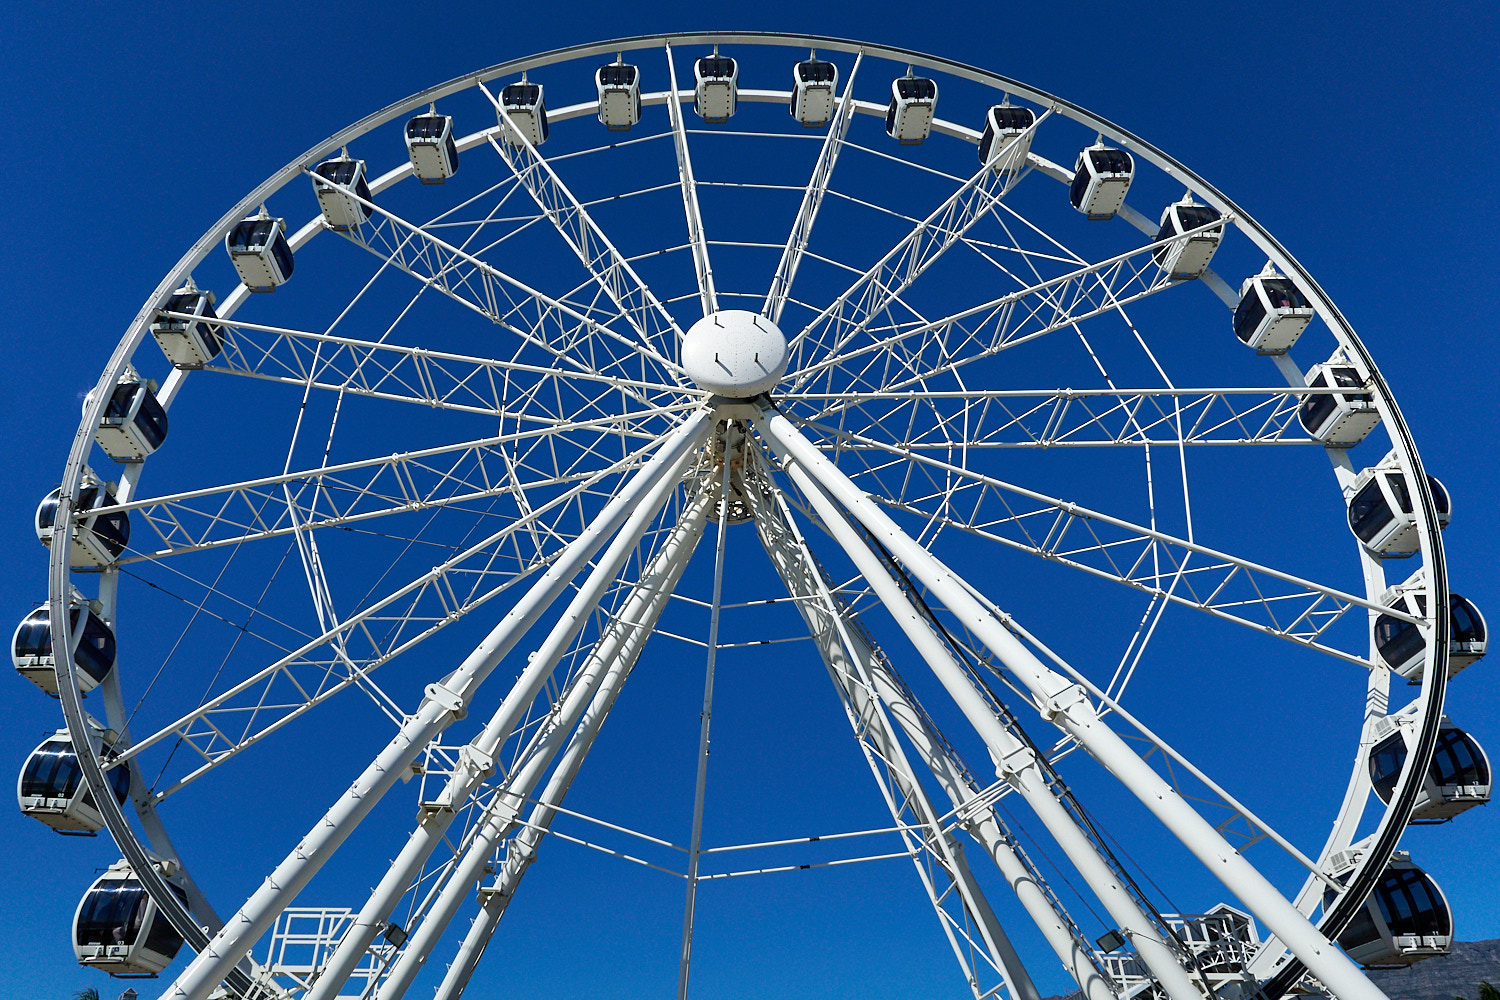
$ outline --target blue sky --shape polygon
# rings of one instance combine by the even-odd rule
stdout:
[[[1490,5],[1448,4],[1438,14],[1404,5],[1158,5],[940,11],[916,22],[854,4],[755,6],[717,20],[691,5],[657,4],[647,11],[600,4],[542,11],[529,23],[493,5],[365,5],[351,18],[332,5],[275,8],[258,23],[246,23],[243,5],[182,5],[131,12],[113,5],[77,5],[64,12],[10,8],[0,15],[5,103],[6,238],[0,244],[15,480],[4,501],[3,613],[17,620],[44,596],[44,556],[29,535],[34,502],[57,482],[82,396],[143,299],[188,245],[259,180],[322,138],[376,108],[443,79],[527,53],[600,38],[703,27],[806,31],[897,44],[984,66],[1067,98],[1122,124],[1198,170],[1257,217],[1312,271],[1360,332],[1394,389],[1429,466],[1455,494],[1455,518],[1445,537],[1453,586],[1497,616],[1496,417],[1494,322],[1496,188],[1484,172],[1493,159],[1500,25]],[[887,968],[881,931],[828,933],[814,905],[820,892],[859,891],[834,875],[813,888],[756,882],[707,902],[710,917],[738,905],[737,918],[710,922],[699,940],[705,954],[734,954],[736,927],[765,933],[758,961],[701,984],[705,995],[831,995],[780,975],[778,947],[806,962],[808,935],[823,949],[819,975],[846,977],[849,966],[866,965],[893,994],[931,979],[943,990],[961,989],[947,956],[934,949],[929,962]],[[94,869],[115,860],[108,842],[57,838],[12,810],[0,810],[11,856],[0,884],[0,906],[32,935],[33,960],[18,965],[0,991],[19,996],[68,995],[85,985],[115,986],[73,964],[66,933],[73,906]],[[676,887],[559,851],[558,863],[581,878],[618,880],[586,909],[537,906],[510,926],[511,984],[544,986],[573,960],[567,943],[598,920],[629,924],[639,902],[661,897],[668,913]],[[1476,810],[1443,827],[1413,831],[1406,844],[1449,893],[1462,939],[1500,937],[1500,870],[1490,861],[1500,828],[1493,809]],[[732,710],[724,712],[722,768],[790,775],[849,764],[804,735],[814,723],[838,724],[832,700],[781,720],[785,756],[735,742]],[[1499,683],[1484,662],[1454,682],[1448,712],[1493,752],[1500,751]],[[304,778],[295,757],[282,757],[283,769],[238,776],[247,795],[286,796],[319,810],[352,773],[352,761],[329,763],[325,781]],[[1273,795],[1302,751],[1296,738],[1282,744],[1240,742],[1225,754],[1225,770],[1260,794]],[[6,701],[5,758],[16,766],[58,719],[54,704],[17,678]],[[647,922],[602,948],[627,982],[655,989],[662,966]],[[897,924],[908,916],[937,937],[906,885],[911,873],[892,871],[890,896],[863,900]],[[746,798],[792,793],[811,810],[820,786],[801,777],[772,789],[753,784]],[[212,846],[212,802],[195,802],[202,825],[187,838]],[[267,836],[266,854],[279,858],[291,841]],[[720,699],[732,706],[736,680],[729,673]],[[385,815],[404,830],[406,801]],[[697,720],[677,719],[690,744]],[[1353,703],[1335,702],[1342,728]]]

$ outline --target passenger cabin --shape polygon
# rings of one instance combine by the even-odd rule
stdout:
[[[405,140],[414,175],[423,184],[441,184],[457,172],[459,159],[453,131],[453,120],[450,116],[438,114],[434,105],[430,105],[428,113],[415,116],[406,123]]]
[[[1208,267],[1222,238],[1223,228],[1220,213],[1211,207],[1195,204],[1189,195],[1183,201],[1170,204],[1163,211],[1156,242],[1169,241],[1155,251],[1154,258],[1173,280],[1190,280],[1199,278]]]
[[[1073,207],[1091,220],[1111,219],[1122,206],[1133,179],[1134,164],[1133,157],[1125,150],[1110,148],[1101,143],[1080,151],[1074,167],[1074,177],[1069,188],[1069,200]]]
[[[936,83],[932,79],[915,77],[909,70],[907,76],[893,80],[891,86],[892,97],[886,114],[886,132],[903,145],[921,144],[929,135],[934,116],[938,90]]]
[[[1355,535],[1372,554],[1384,557],[1404,557],[1420,550],[1420,539],[1406,476],[1392,452],[1376,466],[1363,470],[1355,480],[1348,494],[1348,522]],[[1451,505],[1448,492],[1436,478],[1429,476],[1428,481],[1435,505],[1439,528],[1446,528],[1451,515]]]
[[[1421,682],[1425,672],[1426,641],[1421,629],[1416,625],[1389,614],[1380,614],[1373,625],[1377,658],[1388,668],[1413,682]],[[1450,633],[1447,675],[1449,679],[1485,655],[1487,644],[1487,626],[1481,613],[1470,601],[1450,591],[1448,605]],[[1424,566],[1399,586],[1388,589],[1381,597],[1380,604],[1415,617],[1427,618],[1427,578]]]
[[[1492,788],[1491,768],[1487,756],[1475,739],[1443,716],[1431,764],[1423,780],[1412,815],[1414,822],[1442,822],[1489,800]],[[1410,748],[1416,740],[1416,720],[1413,714],[1382,718],[1376,722],[1368,762],[1372,789],[1382,802],[1389,804],[1394,793]]]
[[[1291,280],[1278,274],[1269,265],[1266,271],[1248,278],[1242,283],[1241,297],[1233,315],[1233,328],[1236,335],[1243,343],[1263,354],[1283,354],[1293,346],[1313,318],[1314,310]]]
[[[1337,942],[1350,958],[1368,968],[1403,967],[1427,958],[1447,954],[1452,948],[1452,916],[1448,902],[1434,880],[1412,862],[1406,852],[1396,852],[1364,906],[1337,938]]]
[[[143,380],[132,370],[126,369],[112,392],[94,436],[96,442],[111,459],[121,463],[142,461],[161,446],[168,432],[168,414],[155,396],[156,383],[151,380]],[[92,391],[84,402],[85,409],[91,406],[94,398]]]
[[[67,729],[62,729],[51,736],[29,755],[18,777],[17,796],[21,812],[61,833],[75,835],[91,835],[104,828],[105,824],[91,791],[83,777],[77,754]],[[119,804],[124,805],[129,793],[130,779],[128,768],[122,765],[104,771],[111,791]],[[107,753],[101,740],[95,743],[95,751],[103,760]]]
[[[81,632],[74,654],[75,671],[80,692],[86,694],[104,680],[116,663],[116,640],[111,628],[89,607],[75,600],[70,608],[70,631],[74,634]],[[44,604],[22,619],[13,635],[11,647],[13,665],[20,674],[50,695],[56,696],[59,692],[49,607]]]
[[[1031,145],[1036,117],[1030,109],[1003,104],[991,107],[986,114],[985,123],[978,149],[980,163],[991,167],[999,177],[1015,177],[1024,168]]]
[[[181,937],[134,874],[127,862],[122,860],[113,865],[96,880],[81,899],[74,918],[74,952],[80,964],[101,969],[115,975],[156,975],[168,966],[182,945]],[[169,882],[169,889],[187,906],[186,895],[178,886]]]
[[[727,122],[737,110],[737,62],[733,58],[719,55],[716,47],[712,55],[699,58],[694,64],[695,92],[695,111],[706,123],[720,124]]]
[[[293,254],[285,234],[286,226],[284,218],[271,218],[263,205],[258,214],[247,218],[236,224],[226,236],[225,245],[234,266],[246,288],[252,292],[270,292],[291,278],[294,266]]]
[[[618,57],[615,63],[601,66],[596,70],[595,78],[598,101],[598,119],[609,131],[627,131],[640,121],[640,80],[638,66],[624,64]]]
[[[1352,389],[1352,392],[1311,393],[1304,396],[1298,411],[1299,420],[1308,434],[1328,447],[1349,448],[1360,444],[1378,424],[1381,418],[1374,402],[1369,383],[1354,366],[1346,361],[1340,350],[1326,363],[1313,366],[1306,374],[1307,387],[1318,389]]]
[[[74,518],[69,559],[71,568],[84,570],[101,569],[114,563],[127,546],[130,535],[130,523],[127,513],[107,511],[116,502],[111,484],[102,483],[91,473],[86,473],[74,508],[78,515]],[[55,489],[44,497],[35,514],[35,529],[38,540],[50,548],[53,538],[53,526],[61,494],[61,489]]]
[[[815,128],[827,125],[832,118],[838,79],[838,68],[832,62],[818,59],[814,52],[808,59],[795,63],[793,69],[793,93],[789,113],[805,128]]]
[[[501,90],[500,105],[505,113],[498,116],[503,139],[508,145],[521,146],[523,136],[525,143],[537,148],[546,141],[549,135],[549,127],[542,85],[528,82],[524,74],[521,82],[508,85]]]
[[[326,224],[335,231],[346,232],[356,229],[370,218],[371,210],[367,203],[373,198],[367,182],[366,165],[364,160],[350,158],[345,149],[340,156],[322,162],[315,167],[313,185]],[[322,183],[317,177],[332,183]]]
[[[202,368],[216,357],[222,349],[222,340],[218,329],[207,322],[217,319],[215,311],[216,298],[213,292],[199,290],[189,277],[188,282],[173,293],[158,311],[151,325],[151,333],[165,356],[175,367],[187,369]]]

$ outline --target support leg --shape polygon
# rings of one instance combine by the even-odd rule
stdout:
[[[684,515],[680,524],[644,573],[590,655],[609,671],[524,825],[506,852],[506,861],[493,884],[481,889],[482,907],[438,990],[435,1000],[458,1000],[519,883],[535,857],[537,849],[604,722],[624,681],[629,675],[701,537],[713,495],[705,489]]]
[[[437,684],[429,685],[426,698],[393,739],[341,797],[164,993],[171,1000],[205,1000],[351,833],[433,737],[462,714],[474,691],[559,595],[587,561],[622,524],[652,486],[666,476],[679,476],[691,455],[691,447],[702,440],[710,420],[707,411],[697,411],[672,432],[647,465],[601,511],[595,523],[577,537],[457,670]],[[531,698],[546,680],[538,677]]]
[[[849,715],[850,722],[883,789],[890,782],[886,797],[898,825],[923,827],[922,846],[949,880],[967,917],[977,928],[980,940],[974,943],[956,918],[944,909],[943,899],[951,895],[949,887],[934,890],[923,858],[915,852],[912,856],[977,999],[993,996],[1000,987],[985,985],[979,969],[971,966],[954,932],[963,933],[966,945],[981,944],[1013,1000],[1039,1000],[1038,992],[969,868],[958,843],[938,819],[939,814],[913,772],[888,717],[874,697],[870,646],[862,641],[786,509],[759,488],[748,483],[746,491],[764,547],[807,624]]]
[[[1071,735],[1151,810],[1297,957],[1341,1000],[1385,1000],[1385,995],[1366,978],[1356,965],[1320,932],[1205,819],[1098,717],[1083,688],[1051,670],[976,601],[952,573],[906,534],[781,415],[769,415],[757,424],[779,454],[821,495],[824,488],[900,561],[909,572],[969,628],[1031,693],[1044,715]],[[844,523],[837,508],[824,515]]]
[[[434,849],[441,843],[460,809],[494,769],[493,761],[510,735],[514,720],[530,701],[531,678],[550,676],[566,650],[635,550],[639,541],[678,485],[678,476],[666,476],[656,483],[629,518],[540,647],[535,651],[522,675],[483,730],[460,752],[460,764],[430,808],[424,808],[417,828],[367,900],[307,996],[307,1000],[331,1000],[339,992]],[[580,682],[588,684],[588,674],[580,674]]]
[[[1202,994],[1185,973],[1178,955],[1130,894],[1056,795],[1032,747],[1015,736],[999,720],[946,647],[857,532],[844,518],[840,508],[808,471],[800,457],[786,469],[808,499],[831,535],[838,541],[983,740],[997,763],[997,773],[1023,796],[1118,925],[1171,1000],[1202,1000]],[[772,436],[773,446],[782,444],[779,438]]]

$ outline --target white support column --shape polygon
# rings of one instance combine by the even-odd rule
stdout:
[[[634,552],[640,540],[678,485],[680,474],[663,476],[634,510],[547,637],[532,656],[515,689],[508,694],[482,731],[461,751],[459,766],[436,799],[437,806],[423,809],[417,828],[366,901],[305,1000],[328,1000],[336,996],[396,906],[471,795],[494,770],[494,760],[511,734],[512,721],[532,700],[524,696],[532,678],[550,676],[562,656]],[[587,686],[598,679],[584,670],[577,681]],[[566,732],[577,720],[561,719],[555,724]],[[509,782],[506,789],[528,795],[530,787],[517,789]],[[684,455],[683,464],[692,456]]]
[[[969,868],[958,841],[943,826],[937,810],[916,776],[885,712],[876,699],[872,670],[873,651],[849,620],[783,503],[772,502],[760,489],[747,483],[747,494],[764,548],[806,623],[846,709],[857,739],[874,749],[865,755],[883,788],[888,780],[898,795],[886,797],[897,825],[921,825],[924,845],[958,892],[960,903],[979,931],[980,941],[1013,1000],[1041,1000],[1036,987]],[[976,997],[994,996],[994,988],[985,986],[953,933],[945,926]],[[922,856],[914,852],[912,859],[930,892],[933,887]],[[945,886],[931,896],[940,918],[947,918],[941,898],[950,892]]]
[[[799,462],[789,464],[786,470],[806,496],[831,535],[838,541],[989,749],[996,763],[996,773],[1013,787],[1032,808],[1172,1000],[1202,1000],[1202,995],[1184,970],[1174,949],[1168,944],[1052,790],[1033,748],[1019,740],[1001,723],[943,644],[876,556],[842,514],[841,509]]]
[[[744,441],[746,433],[738,424],[732,422],[726,425],[718,494],[719,502],[702,709],[700,715],[700,736],[687,870],[687,877],[677,994],[678,1000],[686,1000],[689,982],[705,799],[715,672],[717,654],[730,496],[732,457],[738,444]]]
[[[806,480],[824,505],[835,498],[987,647],[1031,693],[1043,715],[1072,736],[1146,806],[1274,934],[1341,1000],[1386,1000],[1385,994],[1372,984],[1346,955],[1324,937],[1260,872],[1243,857],[1188,802],[1099,718],[1083,688],[1051,670],[975,600],[958,578],[902,530],[780,414],[768,413],[757,424],[799,481]],[[836,506],[822,515],[849,529]]]
[[[588,560],[621,525],[647,492],[662,478],[680,474],[693,446],[703,439],[711,419],[707,410],[695,412],[670,434],[653,457],[600,512],[595,521],[580,534],[459,667],[440,682],[429,685],[423,702],[390,742],[341,797],[169,987],[164,996],[173,1000],[205,1000],[261,936],[402,774],[431,739],[464,713],[475,690],[560,594]],[[530,690],[528,704],[547,678],[524,675],[516,691]],[[507,722],[510,729],[520,716]]]
[[[958,821],[991,858],[1068,973],[1078,984],[1085,1000],[1117,1000],[1116,987],[1096,965],[1085,940],[1032,866],[1018,852],[1011,836],[991,805],[973,803],[975,789],[969,786],[961,770],[943,749],[945,739],[933,729],[924,711],[918,706],[879,656],[869,655],[870,670],[877,696],[886,704],[889,713],[931,770],[951,802]],[[864,646],[862,638],[856,636],[856,645]]]
[[[589,656],[608,668],[605,677],[524,826],[507,850],[506,860],[493,885],[480,890],[483,904],[437,992],[436,1000],[458,1000],[518,885],[536,855],[536,851],[622,687],[636,663],[702,535],[713,493],[706,489],[699,493],[645,572]]]

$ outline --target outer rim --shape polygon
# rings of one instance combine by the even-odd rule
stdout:
[[[743,44],[817,48],[909,62],[1002,90],[1044,106],[1097,131],[1176,178],[1221,213],[1234,213],[1236,226],[1308,295],[1339,343],[1369,375],[1380,415],[1419,501],[1415,506],[1422,561],[1427,568],[1431,609],[1447,607],[1449,588],[1435,503],[1414,440],[1385,379],[1350,323],[1308,271],[1257,221],[1205,179],[1152,144],[1077,105],[1007,77],[966,64],[913,50],[826,36],[754,31],[666,33],[587,43],[511,60],[454,78],[387,106],[319,143],[262,182],[228,212],[187,251],[148,298],[115,349],[82,416],[65,464],[54,530],[58,537],[70,538],[76,498],[96,427],[112,386],[143,339],[156,306],[201,262],[240,218],[309,167],[358,136],[420,106],[495,78],[563,61],[669,45]],[[1385,869],[1407,825],[1436,746],[1447,680],[1446,664],[1449,644],[1448,616],[1437,613],[1431,622],[1420,696],[1420,722],[1394,795],[1343,895],[1318,924],[1327,937],[1335,939],[1361,907]],[[112,795],[103,793],[108,784],[87,735],[71,648],[59,657],[61,705],[74,746],[88,750],[78,754],[82,773],[118,846],[157,905],[188,945],[201,952],[209,936],[166,885]],[[50,549],[48,578],[49,612],[53,621],[65,621],[70,586],[68,544]],[[1301,964],[1289,957],[1262,990],[1269,997],[1279,996],[1301,975]],[[1342,452],[1331,452],[1336,468],[1350,471]],[[1363,758],[1357,750],[1354,775],[1357,783]]]

